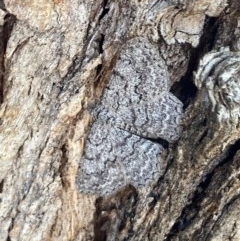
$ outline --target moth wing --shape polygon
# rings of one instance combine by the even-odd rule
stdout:
[[[159,144],[147,140],[118,128],[104,123],[98,120],[93,124],[86,142],[85,151],[81,160],[79,171],[78,170],[77,184],[80,191],[87,193],[94,193],[102,195],[107,195],[112,194],[120,189],[127,184],[132,183],[135,187],[143,185],[155,179],[160,172],[159,155],[163,149]]]
[[[160,138],[164,139],[170,142],[176,141],[180,135],[181,129],[181,123],[183,116],[183,104],[179,99],[169,92],[162,94],[157,100],[142,101],[138,104],[128,106],[128,107],[119,105],[117,111],[107,106],[103,106],[99,107],[97,117],[98,118],[113,125],[115,125],[134,134],[147,138],[151,138],[155,139]]]

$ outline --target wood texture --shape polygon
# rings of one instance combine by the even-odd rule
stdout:
[[[40,3],[36,0],[27,1],[5,0],[0,2],[0,104],[0,240],[13,241],[77,240],[87,241],[134,240],[138,241],[207,240],[240,240],[239,203],[240,186],[239,171],[240,160],[239,99],[239,90],[240,12],[240,3],[236,0],[178,0],[165,1],[141,0],[102,1],[44,0]],[[171,84],[171,91],[184,105],[184,115],[183,130],[179,140],[169,145],[165,154],[165,171],[161,177],[149,186],[137,190],[130,185],[111,196],[103,197],[81,193],[76,186],[76,177],[92,117],[90,111],[100,100],[105,87],[110,79],[120,53],[124,46],[135,37],[144,38],[158,46],[160,56],[165,62]]]

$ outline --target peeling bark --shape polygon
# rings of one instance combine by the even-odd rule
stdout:
[[[240,162],[239,95],[240,7],[237,0],[199,0],[139,1],[135,0],[107,1],[65,1],[61,0],[47,1],[26,1],[6,0],[0,3],[0,177],[0,240],[92,240],[96,241],[111,240],[160,240],[164,241],[181,240],[240,240],[239,205],[240,189],[239,168]],[[91,125],[95,120],[90,111],[100,103],[104,88],[108,85],[121,52],[132,39],[137,37],[145,39],[156,46],[169,74],[170,92],[182,101],[184,108],[183,130],[180,137],[176,142],[165,145],[164,170],[157,180],[142,188],[138,188],[128,185],[110,196],[103,196],[81,193],[76,184],[77,172]]]

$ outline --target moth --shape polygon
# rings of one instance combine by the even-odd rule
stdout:
[[[183,115],[183,104],[179,99],[169,92],[171,84],[166,65],[160,55],[157,47],[144,38],[134,38],[128,42],[121,52],[118,60],[104,92],[100,103],[94,110],[95,121],[92,125],[87,138],[83,155],[80,162],[77,178],[77,185],[80,191],[86,193],[91,193],[104,196],[113,194],[126,185],[131,184],[137,188],[148,185],[155,180],[161,175],[163,161],[161,157],[165,147],[151,139],[161,138],[169,142],[173,142],[177,140],[181,132],[181,122]]]

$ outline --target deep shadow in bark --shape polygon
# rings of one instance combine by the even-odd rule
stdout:
[[[175,83],[172,87],[170,91],[181,100],[184,105],[184,109],[186,109],[192,102],[195,98],[196,97],[197,89],[193,81],[194,75],[194,71],[196,71],[199,64],[200,59],[202,58],[204,54],[212,50],[214,46],[216,34],[218,30],[219,24],[218,18],[211,17],[206,17],[205,25],[204,27],[204,31],[200,39],[200,42],[197,48],[192,48],[188,67],[186,74],[182,77],[180,81]],[[188,47],[191,48],[191,46]]]
[[[15,21],[16,23],[16,18],[14,15],[7,13],[4,18],[4,25],[2,26],[0,26],[0,105],[3,101],[4,95],[4,81],[5,69],[4,58],[6,50],[8,40],[9,40]],[[4,3],[1,0],[0,4],[0,8],[5,9]]]

